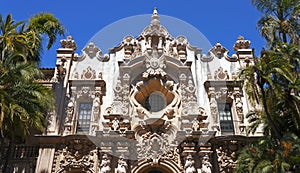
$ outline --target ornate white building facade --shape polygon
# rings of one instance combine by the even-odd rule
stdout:
[[[245,129],[248,125],[245,116],[251,107],[243,87],[243,81],[237,80],[237,75],[241,69],[253,63],[253,51],[250,47],[250,42],[240,36],[234,45],[235,54],[229,56],[227,49],[217,42],[210,50],[207,55],[202,54],[201,48],[192,47],[184,36],[172,37],[160,23],[159,17],[156,8],[153,13],[151,22],[137,38],[126,36],[120,45],[111,49],[109,55],[103,55],[100,49],[91,42],[82,51],[81,55],[76,54],[76,45],[71,36],[61,42],[61,47],[57,51],[57,64],[55,69],[42,69],[49,78],[43,82],[52,87],[56,95],[56,110],[47,115],[48,124],[46,132],[42,135],[34,137],[34,144],[38,146],[38,156],[32,169],[39,173],[69,173],[73,172],[106,173],[114,172],[119,173],[191,173],[232,172],[235,166],[235,152],[253,139],[246,136]]]

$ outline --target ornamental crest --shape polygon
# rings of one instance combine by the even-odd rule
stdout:
[[[176,151],[176,147],[171,146],[168,140],[169,136],[168,134],[163,133],[160,135],[156,133],[155,133],[148,132],[143,135],[142,135],[137,148],[138,156],[140,158],[147,158],[151,159],[154,164],[158,163],[160,159],[170,159],[176,161],[174,162],[178,162],[178,159],[179,155]]]
[[[166,59],[162,56],[158,58],[158,53],[154,51],[152,54],[152,56],[146,56],[145,63],[145,65],[147,69],[143,74],[143,78],[146,79],[148,79],[150,77],[166,77],[167,74],[166,73],[163,69],[167,68],[166,67],[165,60]]]

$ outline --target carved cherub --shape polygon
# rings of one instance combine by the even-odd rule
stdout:
[[[108,158],[107,154],[104,154],[102,158],[102,160],[100,166],[100,173],[111,173],[110,162],[109,158]]]
[[[186,158],[186,161],[184,166],[185,172],[186,173],[196,173],[196,170],[194,166],[194,161],[190,153]]]
[[[212,166],[210,162],[209,163],[209,158],[206,154],[203,158],[202,163],[202,167],[201,172],[204,173],[211,173],[211,168]]]
[[[118,165],[116,169],[116,173],[125,173],[128,171],[126,171],[128,166],[125,160],[124,161],[124,157],[125,156],[121,155],[118,161]]]

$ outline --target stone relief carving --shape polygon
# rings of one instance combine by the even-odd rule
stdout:
[[[83,52],[89,56],[90,58],[94,58],[95,57],[100,58],[100,57],[102,53],[102,52],[98,47],[97,48],[93,42],[90,42],[83,50]]]
[[[158,163],[160,159],[170,159],[178,163],[179,158],[178,160],[179,155],[176,149],[176,146],[172,146],[168,140],[169,136],[168,134],[162,133],[160,134],[148,132],[140,136],[140,140],[138,142],[137,148],[138,158],[144,158],[151,159],[151,160],[154,164]]]
[[[79,79],[79,75],[78,72],[74,72],[73,77],[75,79]]]
[[[115,119],[112,121],[112,128],[114,131],[118,130],[120,126],[119,125],[119,120],[117,118],[113,118]]]
[[[223,68],[221,67],[219,67],[218,70],[215,71],[214,79],[219,80],[229,80],[229,75],[227,70],[223,70]]]
[[[48,132],[50,133],[55,131],[56,123],[56,115],[54,111],[49,112],[51,111],[49,111],[47,114],[47,132]]]
[[[177,54],[180,59],[180,60],[184,62],[186,59],[186,55],[187,55],[186,51],[186,47],[188,43],[187,39],[183,36],[180,36],[176,38],[174,46],[175,44],[176,46]]]
[[[77,49],[76,44],[72,37],[73,36],[67,36],[67,39],[64,39],[60,41],[62,49],[63,48],[69,48],[75,50]]]
[[[134,52],[132,53],[132,57],[135,58],[141,56],[142,56],[142,48],[140,43],[136,42],[136,46],[134,48]]]
[[[99,72],[98,75],[98,79],[102,80],[103,79],[102,72]]]
[[[67,124],[72,122],[74,109],[74,105],[73,101],[70,101],[67,106],[67,114],[65,119],[65,123]]]
[[[225,150],[221,147],[218,149],[216,149],[217,153],[219,168],[220,173],[226,173],[233,172],[235,170],[236,164],[237,163],[234,156],[235,156],[235,152],[229,151],[230,150]]]
[[[124,95],[122,91],[123,91],[123,87],[120,79],[119,78],[116,82],[116,85],[114,89],[115,95],[114,100],[117,101],[122,101],[123,99],[123,95]]]
[[[192,156],[191,155],[190,153],[186,158],[185,165],[184,164],[184,169],[185,173],[196,173],[196,170],[194,164],[195,163]]]
[[[249,49],[251,42],[249,40],[245,40],[243,36],[239,36],[237,39],[236,43],[235,43],[233,48],[236,52],[238,49]]]
[[[110,160],[107,155],[108,154],[104,154],[101,161],[100,168],[100,173],[111,173]]]
[[[96,71],[89,66],[88,66],[86,70],[83,70],[81,77],[81,79],[95,79],[96,77]]]
[[[182,108],[183,107],[184,109],[187,105],[188,104],[192,102],[196,102],[196,88],[194,84],[191,76],[187,77],[186,74],[182,73],[179,78],[180,80],[180,90],[181,100],[183,104]]]
[[[233,97],[235,100],[235,105],[236,111],[238,115],[239,121],[242,123],[244,123],[244,118],[243,114],[244,116],[243,109],[242,94],[242,93],[239,87],[234,87],[233,96]]]
[[[199,126],[200,122],[196,119],[198,118],[194,118],[194,120],[192,122],[192,128],[195,132],[196,131],[200,128],[200,124]]]
[[[164,56],[160,56],[160,57],[156,54],[154,52],[154,56],[146,56],[145,63],[145,65],[147,69],[142,75],[144,79],[147,79],[151,77],[161,77],[165,78],[167,74],[166,73],[163,69],[167,68],[166,67],[165,60]]]
[[[127,107],[125,107],[121,101],[114,101],[111,106],[106,109],[106,113],[107,115],[111,114],[118,115],[127,115],[128,111],[129,111]]]
[[[87,97],[92,98],[93,96],[92,92],[90,87],[86,86],[84,86],[84,88],[83,86],[79,92],[78,90],[77,97],[78,98],[83,97]]]
[[[95,98],[93,102],[93,116],[92,121],[97,122],[99,119],[100,114],[101,102],[99,97],[95,97]]]
[[[153,35],[162,36],[166,39],[170,39],[171,40],[173,39],[165,28],[166,27],[161,26],[160,23],[159,18],[161,17],[159,17],[157,9],[154,9],[152,16],[152,20],[150,26],[147,26],[142,33],[141,36],[145,37],[144,38],[149,35]]]
[[[54,79],[52,79],[53,82],[57,82],[63,80],[66,74],[66,70],[65,65],[66,63],[65,62],[67,61],[65,57],[66,56],[63,56],[60,61],[60,63],[57,63],[56,66],[57,71],[57,75],[55,75]]]
[[[106,62],[109,61],[109,56],[110,55],[106,54],[103,56],[102,57],[102,52],[98,47],[97,48],[93,42],[90,42],[82,51],[83,55],[79,57],[77,56],[75,60],[77,61],[81,61],[85,59],[87,56],[92,59],[95,58],[96,58],[100,61],[102,62]]]
[[[126,36],[123,40],[122,44],[124,48],[125,59],[126,58],[130,58],[133,53],[134,49],[134,47],[135,43],[136,45],[135,40],[132,36]]]
[[[212,171],[211,170],[212,166],[210,162],[209,156],[207,155],[205,155],[202,159],[202,164],[201,173],[211,173]]]
[[[213,48],[209,50],[208,54],[210,58],[211,56],[211,58],[218,57],[216,58],[228,57],[228,50],[224,47],[220,44],[222,43],[217,42]]]
[[[127,168],[128,166],[125,160],[124,161],[124,157],[125,156],[121,155],[118,161],[118,164],[116,169],[116,173],[126,173],[127,172]]]
[[[54,172],[56,172],[60,170],[67,170],[69,171],[73,169],[80,169],[89,173],[93,172],[97,169],[98,165],[98,151],[93,145],[90,141],[81,139],[77,139],[69,141],[62,148],[58,149],[55,153],[55,161],[53,166]]]

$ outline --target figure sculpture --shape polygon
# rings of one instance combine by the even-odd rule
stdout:
[[[184,167],[185,173],[196,173],[196,170],[194,166],[194,161],[190,153],[186,158],[186,161]]]
[[[102,158],[102,160],[100,166],[100,173],[111,173],[110,162],[109,158],[108,158],[107,154],[104,154]]]

